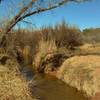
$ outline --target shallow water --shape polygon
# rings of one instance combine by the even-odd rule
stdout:
[[[35,74],[35,79],[36,85],[33,89],[33,95],[34,95],[39,98],[41,98],[38,100],[89,100],[83,96],[82,93],[79,92],[75,89],[71,87],[70,87],[63,82],[53,77],[47,75],[43,75],[37,74],[36,76]]]

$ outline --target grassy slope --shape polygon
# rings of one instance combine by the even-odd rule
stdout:
[[[77,49],[79,50],[75,52],[77,56],[72,57],[65,61],[60,68],[60,70],[58,72],[58,77],[62,80],[66,82],[68,84],[72,86],[77,88],[79,90],[85,92],[87,96],[92,96],[96,94],[94,93],[100,92],[100,57],[99,52],[100,54],[99,50],[100,52],[100,46],[95,45],[95,47],[90,45],[91,44],[86,45],[85,43],[85,45],[80,47],[80,49]]]
[[[7,60],[5,65],[0,64],[0,100],[33,100],[33,99],[29,90],[28,85],[28,84],[22,76],[21,76],[19,71],[18,70],[18,65],[13,59],[9,59]]]

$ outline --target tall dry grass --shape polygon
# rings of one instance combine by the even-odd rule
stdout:
[[[64,22],[63,22],[59,24],[54,26],[55,27],[48,26],[50,27],[43,27],[39,29],[35,30],[24,30],[20,29],[15,31],[15,32],[9,34],[10,36],[8,38],[8,44],[9,52],[10,50],[12,54],[13,52],[13,55],[18,56],[19,54],[19,61],[21,56],[21,59],[22,57],[24,61],[22,62],[27,63],[28,61],[31,65],[32,61],[35,62],[36,66],[38,65],[38,68],[41,64],[41,60],[45,60],[44,59],[43,57],[49,53],[47,52],[56,52],[57,49],[61,50],[61,48],[67,48],[62,51],[66,50],[65,51],[65,53],[67,49],[71,49],[71,50],[80,45],[83,43],[82,39],[82,35],[81,31],[77,28],[69,26]],[[37,65],[37,60],[39,60],[38,63]],[[16,54],[17,51],[17,55]],[[29,48],[26,48],[27,47]]]
[[[40,72],[44,71],[44,67],[43,62],[45,62],[48,55],[48,60],[52,53],[53,54],[57,52],[57,47],[54,40],[47,41],[43,40],[42,39],[39,43],[37,52],[34,59],[33,64],[38,71]]]
[[[29,88],[28,83],[25,79],[21,74],[19,71],[18,66],[19,68],[19,65],[16,61],[16,60],[10,58],[8,59],[7,59],[6,63],[2,65],[1,63],[0,66],[0,100],[34,100],[34,99]]]
[[[59,69],[57,76],[58,74],[58,78],[62,80],[71,86],[75,87],[76,88],[80,91],[84,92],[86,96],[90,97],[95,95],[98,92],[100,92],[100,67],[99,68],[100,64],[100,56],[96,55],[89,55],[85,56],[75,56],[68,59],[64,62],[60,68],[60,71]]]
[[[82,44],[83,42],[83,36],[81,31],[77,28],[72,26],[72,27],[67,25],[65,22],[63,22],[59,24],[54,26],[55,27],[45,27],[41,29],[42,35],[45,41],[46,40],[50,40],[55,39],[56,43],[57,46],[60,47],[65,47],[69,49],[73,49],[73,48]]]

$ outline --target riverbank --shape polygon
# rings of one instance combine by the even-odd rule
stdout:
[[[35,100],[31,93],[29,88],[28,83],[25,79],[21,74],[18,68],[19,68],[19,65],[14,58],[9,57],[11,56],[8,57],[8,55],[6,55],[2,57],[1,56],[0,54],[0,100]]]
[[[94,47],[90,45],[87,45],[80,47],[80,50],[81,52],[76,51],[76,55],[64,61],[64,62],[61,67],[60,67],[56,73],[56,76],[60,79],[66,83],[70,86],[77,88],[78,91],[82,91],[85,95],[91,98],[91,100],[100,100],[100,57],[99,53],[100,49],[100,46],[97,47],[97,46]]]
[[[80,91],[82,91],[89,97],[93,96],[97,93],[100,92],[100,56],[96,56],[91,55],[87,56],[76,56],[69,59],[64,62],[60,68],[57,74],[57,77],[65,82],[71,86],[76,88]]]
[[[56,70],[54,70],[50,69],[50,67],[49,68],[49,70],[45,71],[45,73],[50,75],[55,76],[59,79],[63,81],[68,84],[68,85],[73,87],[76,88],[77,88],[77,90],[82,92],[85,96],[91,98],[93,100],[99,100],[100,98],[100,51],[99,53],[100,49],[100,45],[98,44],[92,45],[94,44],[86,44],[82,46],[71,52],[70,56],[62,62],[61,66],[57,67]],[[44,67],[47,69],[49,67]],[[52,68],[54,67],[51,67],[51,69]]]
[[[65,52],[66,55],[65,56],[63,52],[59,53],[52,53],[46,56],[44,62],[42,62],[44,66],[42,71],[44,71],[44,73],[51,75],[55,77],[55,76],[62,81],[63,81],[68,84],[66,84],[75,89],[75,91],[81,92],[82,96],[84,94],[85,97],[89,97],[90,99],[91,100],[100,100],[100,54],[100,47],[95,47],[91,45],[84,45],[80,47],[71,52],[69,51]],[[15,60],[11,57],[7,56],[7,57],[3,55],[3,59],[1,56],[0,60],[1,64],[0,65],[0,82],[2,83],[1,86],[1,91],[3,91],[2,98],[6,98],[4,99],[10,98],[10,100],[14,100],[11,98],[15,98],[19,97],[19,98],[18,100],[22,100],[20,98],[21,98],[25,97],[25,100],[28,98],[28,100],[33,100],[30,90],[29,86],[28,88],[28,83],[24,77],[22,75],[24,72],[26,75],[27,71],[29,73],[28,76],[31,77],[31,73],[29,72],[28,71],[28,64],[25,69],[23,68],[22,68],[23,70],[21,74],[19,70],[18,71],[18,66],[20,67],[16,60],[15,58]],[[31,66],[31,71],[34,69],[32,65]],[[53,80],[50,80],[48,79],[49,83]],[[46,81],[42,84],[47,84]],[[6,90],[6,94],[4,94],[5,92]],[[58,86],[56,89],[59,88]],[[66,95],[66,94],[67,93],[63,94]],[[49,88],[48,85],[47,87]],[[61,85],[63,85],[62,83]],[[43,88],[45,88],[44,86]],[[34,89],[33,91],[35,91]],[[41,91],[43,91],[42,89]],[[70,52],[70,55],[69,53]],[[56,66],[53,66],[54,65]],[[38,85],[38,82],[37,83]],[[53,87],[54,89],[54,86]],[[48,96],[47,97],[48,99]]]

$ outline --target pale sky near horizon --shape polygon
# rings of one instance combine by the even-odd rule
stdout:
[[[55,9],[51,11],[43,12],[45,13],[38,14],[34,16],[32,16],[26,19],[27,20],[31,22],[35,25],[35,27],[47,26],[57,24],[55,23],[59,23],[63,20],[65,20],[68,24],[73,25],[75,25],[81,29],[89,28],[93,28],[97,27],[97,28],[99,27],[100,29],[100,0],[92,0],[91,2],[87,2],[79,4],[75,3],[69,3],[59,8]],[[0,20],[2,20],[6,15],[6,13],[5,13],[7,9],[6,5],[9,4],[9,0],[6,0],[6,2],[2,2],[2,4],[0,6]],[[23,24],[22,22],[21,26],[25,27],[29,26],[27,24]],[[13,0],[17,2],[18,1],[20,0]]]

